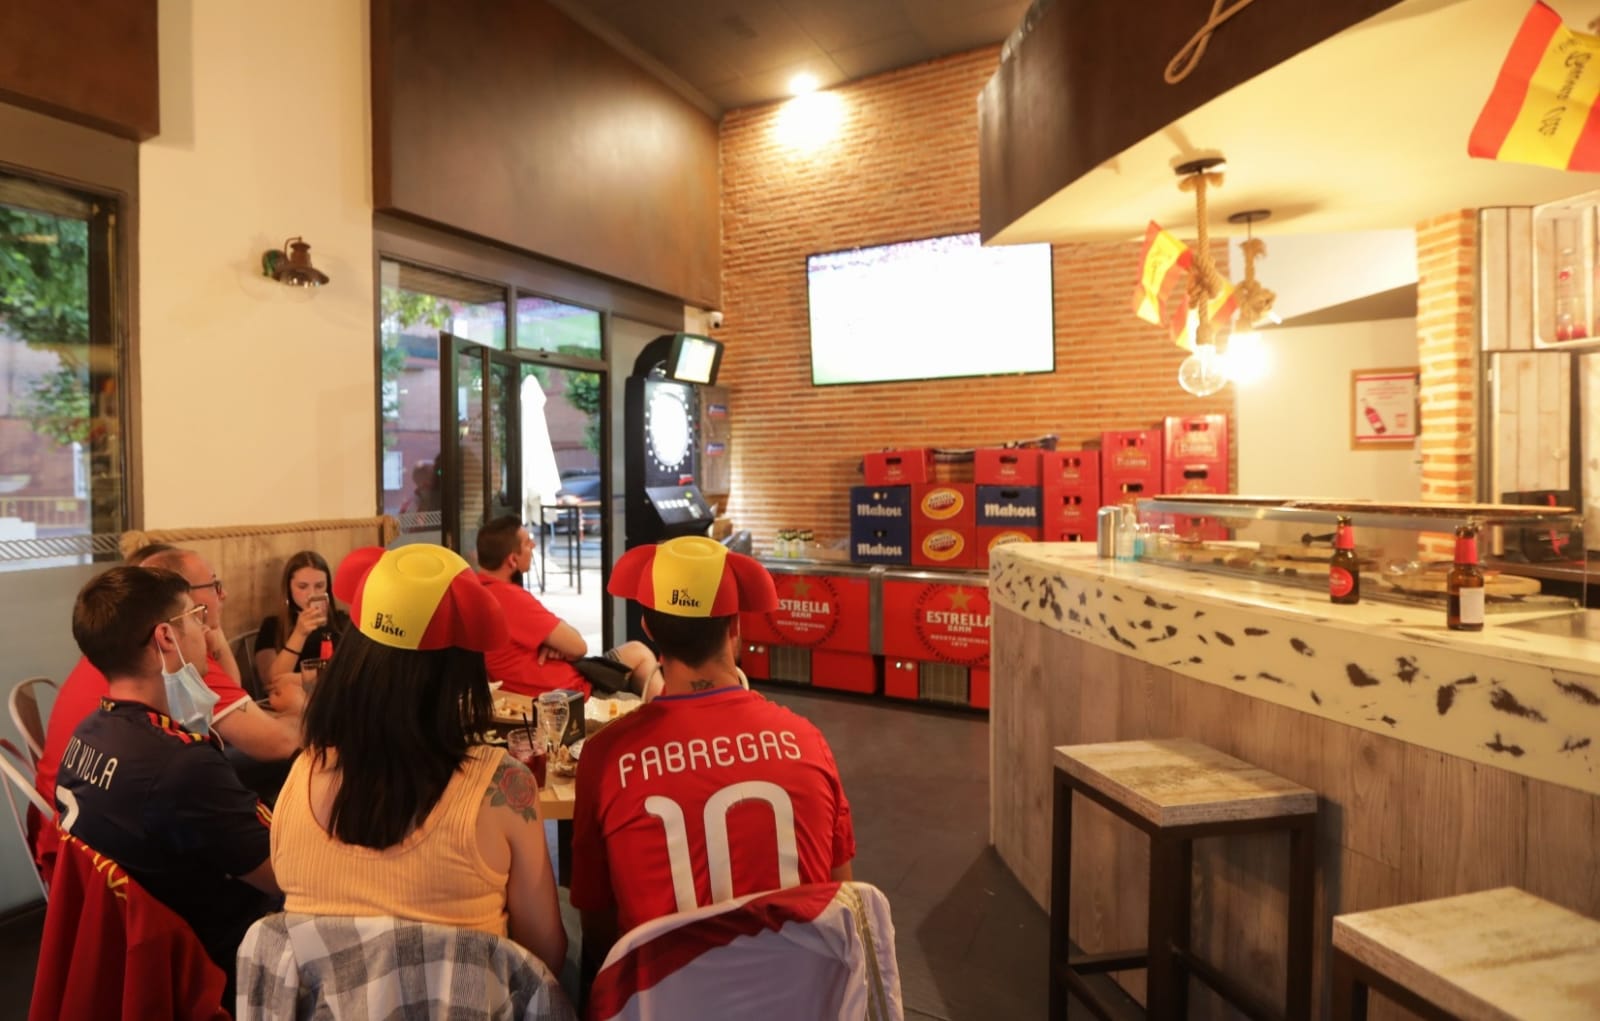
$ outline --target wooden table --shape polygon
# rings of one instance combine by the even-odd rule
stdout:
[[[547,768],[547,784],[541,788],[539,805],[541,817],[546,821],[569,822],[573,819],[575,787],[573,778],[558,776],[554,771]]]

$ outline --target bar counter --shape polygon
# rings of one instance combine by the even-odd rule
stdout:
[[[1064,744],[1170,737],[1195,739],[1318,791],[1320,800],[1315,974],[1321,989],[1331,915],[1505,885],[1515,885],[1589,916],[1600,916],[1600,643],[1581,631],[1594,614],[1492,613],[1482,633],[1449,632],[1440,610],[1370,600],[1338,607],[1316,592],[1156,565],[1100,560],[1090,544],[1013,544],[993,552],[989,590],[993,613],[991,741],[991,838],[1002,858],[1041,906],[1050,904],[1051,748]],[[1228,837],[1196,846],[1194,947],[1275,1004],[1282,988],[1286,853],[1281,841]],[[1074,814],[1073,938],[1090,953],[1143,945],[1147,851],[1143,838],[1089,805]],[[1229,1016],[1197,985],[1194,1017]],[[1123,983],[1142,996],[1142,975],[1125,972]]]

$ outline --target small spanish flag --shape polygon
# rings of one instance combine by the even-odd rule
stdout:
[[[1491,94],[1470,135],[1468,150],[1470,156],[1554,167],[1574,171],[1600,171],[1600,123],[1595,114],[1600,87],[1600,36],[1572,31],[1563,25],[1559,14],[1543,2],[1536,2],[1522,23]]]
[[[1194,255],[1187,245],[1152,221],[1148,226],[1140,258],[1141,274],[1133,296],[1133,311],[1139,318],[1156,325],[1162,324],[1162,310],[1169,291],[1175,279],[1174,271],[1189,268]]]

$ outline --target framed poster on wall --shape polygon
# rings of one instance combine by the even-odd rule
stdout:
[[[1352,370],[1351,377],[1350,420],[1352,450],[1385,449],[1413,446],[1419,435],[1419,407],[1418,366]]]

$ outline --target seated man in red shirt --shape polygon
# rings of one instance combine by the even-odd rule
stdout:
[[[196,664],[207,687],[217,696],[209,725],[224,742],[260,762],[274,762],[291,758],[299,747],[299,716],[271,718],[256,705],[240,685],[239,669],[220,623],[225,595],[223,584],[200,554],[164,544],[153,544],[128,557],[128,565],[170,570],[188,580],[193,601],[206,607],[206,660]],[[54,804],[57,775],[62,756],[78,724],[97,710],[108,689],[106,678],[87,658],[80,658],[65,680],[50,711],[45,744],[35,779],[36,788],[49,804]],[[34,847],[35,861],[47,868],[55,846],[55,827],[42,826]]]
[[[655,918],[752,893],[850,877],[856,847],[850,810],[829,745],[810,722],[742,686],[735,660],[740,638],[738,613],[776,609],[777,595],[772,578],[760,564],[705,537],[684,537],[626,551],[614,570],[607,590],[641,603],[643,627],[659,648],[664,691],[653,701],[589,738],[579,763],[574,804],[571,902],[582,914],[585,971],[592,975],[619,934]]]
[[[546,691],[565,689],[590,694],[591,684],[574,664],[588,656],[587,642],[577,630],[548,609],[512,578],[530,569],[534,543],[526,528],[513,516],[505,516],[487,523],[477,535],[477,554],[482,584],[503,608],[511,638],[510,643],[484,656],[491,681],[503,681],[505,690],[534,697]],[[615,665],[616,676],[627,679],[622,685],[641,695],[658,667],[655,657],[644,643],[633,641],[608,651],[604,657]]]

